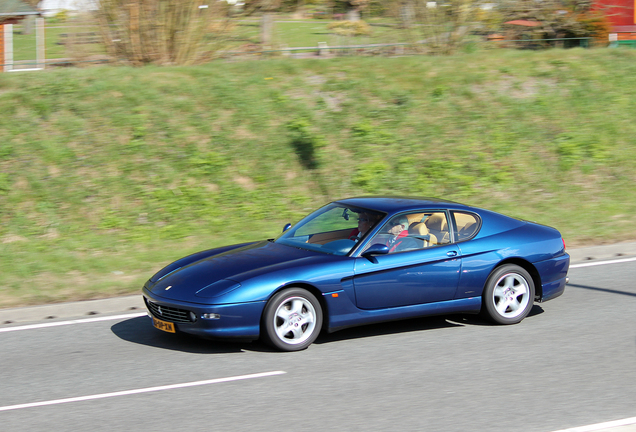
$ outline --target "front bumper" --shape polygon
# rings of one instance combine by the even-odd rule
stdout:
[[[144,301],[150,315],[160,320],[173,323],[177,331],[194,335],[205,338],[235,338],[255,340],[259,338],[260,330],[260,320],[265,305],[265,301],[232,304],[208,305],[164,299],[153,294],[144,287],[143,292]],[[207,315],[218,315],[217,319],[203,318]]]

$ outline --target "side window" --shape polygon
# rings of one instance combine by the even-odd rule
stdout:
[[[453,212],[453,216],[455,220],[456,232],[456,241],[460,242],[471,238],[477,233],[480,226],[480,221],[477,215],[472,213],[458,212]]]
[[[420,212],[399,215],[393,217],[383,226],[380,229],[373,239],[369,242],[369,246],[375,244],[381,244],[389,246],[391,253],[395,253],[421,249],[437,245],[437,237],[430,234],[428,226],[425,223],[432,214],[429,212]],[[445,213],[441,213],[444,221],[446,220]]]
[[[355,228],[357,218],[344,217],[348,214],[348,210],[340,207],[335,207],[317,216],[312,220],[297,229],[294,236],[312,235],[320,233],[342,230],[350,231]]]

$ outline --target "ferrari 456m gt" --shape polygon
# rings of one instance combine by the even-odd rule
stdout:
[[[377,322],[441,314],[478,313],[498,324],[516,324],[527,316],[534,304],[555,298],[564,292],[569,264],[564,241],[556,229],[481,209],[438,199],[391,197],[359,197],[332,202],[310,214],[293,226],[288,224],[278,238],[205,250],[175,261],[151,277],[143,287],[143,296],[154,326],[169,333],[187,333],[210,338],[262,339],[277,349],[291,351],[306,349],[322,331],[331,332],[348,327]]]

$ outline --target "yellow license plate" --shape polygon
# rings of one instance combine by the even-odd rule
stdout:
[[[154,327],[158,329],[166,332],[175,333],[175,328],[173,323],[163,321],[156,318],[152,317]]]

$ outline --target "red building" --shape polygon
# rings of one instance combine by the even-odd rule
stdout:
[[[596,0],[595,4],[595,8],[604,12],[612,26],[610,36],[610,46],[626,45],[636,47],[636,0]]]
[[[595,3],[596,9],[601,10],[604,12],[614,27],[635,26],[636,24],[636,0],[597,0]]]

